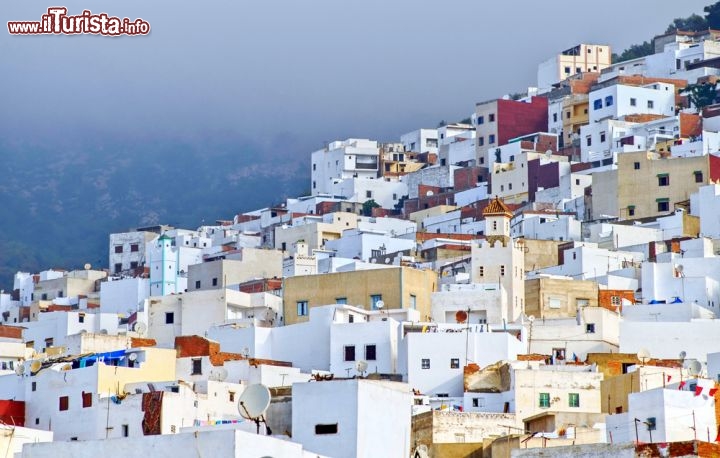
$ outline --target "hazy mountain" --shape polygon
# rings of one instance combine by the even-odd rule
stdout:
[[[235,213],[265,206],[281,201],[284,197],[298,195],[307,190],[309,151],[289,151],[293,139],[278,137],[271,142],[262,144],[241,139],[233,135],[219,133],[202,138],[168,139],[118,138],[86,139],[81,142],[45,141],[26,139],[0,141],[0,155],[3,165],[0,186],[0,288],[11,290],[13,274],[19,270],[34,272],[49,268],[77,268],[88,262],[99,267],[107,267],[107,234],[142,225],[163,223],[191,229],[218,219],[231,219]]]

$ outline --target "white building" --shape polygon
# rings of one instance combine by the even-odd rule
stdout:
[[[438,129],[419,129],[402,135],[401,134],[400,141],[408,152],[430,153],[437,154],[438,150]]]
[[[627,115],[638,114],[649,114],[667,116],[675,116],[675,85],[659,82],[641,86],[634,86],[618,84],[597,89],[589,93],[589,120],[591,124],[607,118],[620,118]]]
[[[293,384],[292,415],[292,439],[310,451],[339,458],[392,456],[396,457],[409,456],[411,448],[410,440],[412,395],[409,387],[402,383],[357,379],[348,380]]]
[[[378,177],[379,169],[379,149],[376,141],[360,139],[349,139],[342,141],[335,141],[329,144],[326,148],[313,152],[311,156],[312,169],[311,178],[311,193],[314,197],[320,194],[343,195],[334,193],[333,184],[342,180],[352,178],[374,179]]]
[[[703,440],[709,436],[713,441],[717,431],[715,415],[715,398],[707,394],[715,385],[713,381],[705,379],[692,379],[684,381],[680,390],[678,382],[663,388],[659,388],[628,394],[629,408],[628,412],[606,416],[608,442],[611,434],[613,443],[633,442],[658,443]],[[701,389],[701,394],[696,394],[696,388]]]
[[[126,271],[131,271],[146,266],[146,245],[156,238],[158,234],[148,231],[131,231],[127,232],[110,234],[109,239],[109,252],[108,265],[111,272],[117,274]]]

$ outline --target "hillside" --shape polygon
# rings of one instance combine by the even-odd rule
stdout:
[[[289,160],[287,151],[275,145],[258,145],[235,138],[214,138],[183,140],[105,139],[101,142],[86,141],[82,144],[42,143],[35,140],[0,142],[0,151],[4,172],[0,181],[0,220],[0,289],[12,289],[12,277],[17,270],[34,272],[53,267],[72,268],[88,263],[106,268],[108,234],[141,225],[161,223],[191,228],[220,219],[232,218],[235,213],[269,205],[287,196],[301,194],[307,187],[305,155],[300,154]]]

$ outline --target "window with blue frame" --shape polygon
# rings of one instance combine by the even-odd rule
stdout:
[[[594,110],[598,110],[602,108],[603,107],[601,99],[597,99],[593,101],[593,108]]]
[[[614,102],[613,100],[613,96],[611,95],[605,97],[605,106],[607,107],[612,106]]]

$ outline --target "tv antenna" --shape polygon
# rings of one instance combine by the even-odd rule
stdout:
[[[255,422],[257,429],[257,435],[260,431],[260,422],[264,423],[267,435],[273,434],[267,424],[264,415],[270,404],[271,396],[270,391],[267,386],[260,384],[254,384],[247,387],[241,395],[238,401],[238,411],[241,417]]]

